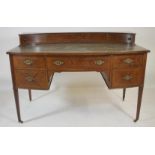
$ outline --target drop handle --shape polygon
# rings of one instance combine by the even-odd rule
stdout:
[[[129,75],[127,75],[123,77],[123,80],[130,81],[132,78],[133,80],[133,77]]]
[[[64,62],[60,60],[56,60],[55,62],[54,60],[54,64],[58,66],[60,66],[64,64]]]
[[[24,64],[28,65],[32,65],[33,61],[30,59],[26,59],[24,62]]]
[[[102,60],[96,60],[94,63],[99,66],[103,65],[105,62]]]

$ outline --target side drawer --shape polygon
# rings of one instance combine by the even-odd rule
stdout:
[[[45,70],[30,70],[26,69],[28,70],[15,70],[15,81],[16,87],[20,88],[37,89],[48,89],[48,84],[47,71]]]
[[[144,75],[143,74],[143,68],[138,68],[134,69],[127,69],[113,70],[112,75],[112,87],[115,88],[124,88],[122,87],[126,88],[128,87],[137,86],[143,83],[143,79]]]
[[[129,54],[131,55],[127,55],[113,56],[112,59],[112,66],[114,69],[117,68],[126,68],[137,67],[141,67],[143,64],[143,55],[133,55]]]
[[[68,56],[62,57],[58,57],[52,56],[54,57],[48,57],[47,60],[47,66],[49,70],[58,71],[95,71],[103,71],[104,69],[108,69],[109,67],[110,62],[109,61],[109,56],[100,56],[96,57],[90,56],[85,57],[81,56],[74,57]]]
[[[26,69],[33,68],[44,69],[46,65],[45,64],[45,58],[40,56],[13,56],[13,64],[15,69]]]

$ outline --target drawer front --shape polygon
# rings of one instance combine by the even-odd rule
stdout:
[[[113,56],[112,60],[113,68],[126,68],[137,67],[141,67],[143,63],[143,55],[124,55],[122,56]]]
[[[33,68],[37,68],[44,69],[46,65],[45,66],[45,61],[44,57],[30,56],[13,56],[13,60],[14,68],[17,69],[24,69]]]
[[[80,56],[82,57],[51,57],[47,58],[47,66],[49,70],[58,71],[90,71],[98,71],[106,69],[110,68],[109,67],[109,57],[107,56],[96,57],[90,56],[84,57]]]
[[[143,69],[141,68],[138,68],[134,69],[128,69],[114,70],[112,74],[112,87],[115,88],[123,88],[123,87],[125,88],[135,86],[142,84],[143,80]]]
[[[47,89],[48,87],[48,82],[46,70],[15,70],[15,79],[16,87],[22,88],[37,89]]]

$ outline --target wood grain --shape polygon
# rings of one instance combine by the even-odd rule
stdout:
[[[133,33],[119,33],[101,32],[84,32],[80,33],[80,32],[78,33],[49,33],[27,34],[23,34],[19,35],[20,41],[20,45],[24,45],[35,44],[43,44],[60,43],[100,43],[98,42],[103,43],[107,42],[110,43],[119,43],[134,44],[135,40],[135,34]]]
[[[139,87],[139,92],[137,104],[136,121],[139,119],[141,103],[142,101],[142,92],[144,84],[146,63],[148,50],[135,44],[135,33],[119,33],[97,32],[91,33],[87,32],[85,33],[53,33],[31,34],[21,34],[19,38],[20,40],[20,45],[6,53],[10,55],[10,62],[12,78],[13,87],[16,105],[18,120],[20,122],[22,122],[20,114],[19,98],[18,91],[19,88],[28,89],[48,90],[52,81],[55,72],[66,72],[82,71],[86,72],[89,71],[93,71],[100,72],[107,85],[109,89],[119,88],[123,88],[123,99],[125,96],[125,92],[126,88],[133,87]]]

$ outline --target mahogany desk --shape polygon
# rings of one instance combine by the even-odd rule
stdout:
[[[101,73],[102,76],[109,89],[119,88],[123,88],[123,99],[124,101],[126,88],[133,87],[139,87],[138,96],[136,117],[134,121],[136,122],[139,118],[140,111],[144,84],[145,70],[146,64],[147,54],[150,50],[135,45],[135,34],[131,33],[108,33],[100,32],[96,33],[53,33],[31,34],[23,34],[19,35],[20,41],[20,45],[13,49],[8,52],[10,59],[12,78],[14,94],[16,105],[18,121],[22,123],[20,114],[20,110],[18,90],[20,88],[29,90],[29,97],[31,101],[31,89],[48,90],[50,86],[54,73],[57,72],[94,71]]]

